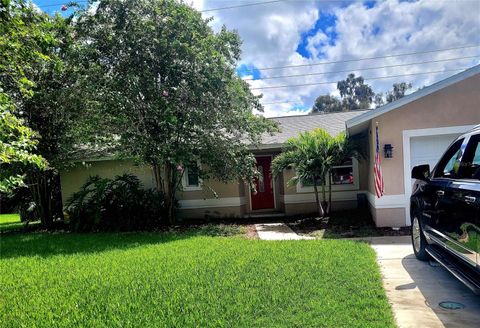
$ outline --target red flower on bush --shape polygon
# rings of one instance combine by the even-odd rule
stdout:
[[[68,10],[68,6],[66,5],[62,5],[61,10],[64,11]]]

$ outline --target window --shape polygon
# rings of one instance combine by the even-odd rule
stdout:
[[[187,180],[187,186],[199,186],[199,180],[198,167],[196,163],[194,163],[188,167],[186,172]]]
[[[185,167],[185,171],[183,177],[182,183],[184,190],[201,190],[201,180],[199,177],[199,168],[198,164],[194,163],[192,163]]]
[[[466,148],[465,153],[463,157],[460,169],[458,178],[463,179],[471,179],[480,180],[480,135],[473,135],[470,139]]]
[[[340,165],[333,167],[331,173],[332,173],[331,178],[332,191],[352,190],[356,190],[359,188],[358,173],[358,161],[352,158],[348,158],[343,161]],[[297,192],[301,193],[304,192],[313,192],[313,180],[303,181],[297,184]],[[322,179],[319,177],[317,177],[317,184],[319,187],[322,183]],[[327,181],[328,177],[325,177],[325,181],[329,182]]]
[[[352,159],[348,159],[343,161],[342,165],[337,166],[332,169],[331,180],[331,184],[334,185],[349,185],[354,184],[353,169],[353,163]]]
[[[460,167],[460,160],[463,152],[461,147],[464,139],[460,139],[455,142],[447,151],[442,158],[435,169],[434,177],[439,178],[456,178]]]

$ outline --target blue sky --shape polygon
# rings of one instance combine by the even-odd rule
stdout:
[[[237,69],[237,74],[242,77],[249,76],[250,76],[254,79],[256,79],[260,78],[261,74],[261,73],[258,69],[257,70],[253,64],[241,64]]]
[[[60,12],[63,15],[67,15],[71,14],[72,10],[73,9],[69,9],[66,11],[61,11],[61,9],[63,4],[67,5],[71,1],[53,0],[33,0],[32,2],[34,3],[44,11],[48,13],[53,14],[56,12]],[[82,5],[86,4],[86,0],[80,0],[76,2],[80,5]]]
[[[328,37],[320,46],[328,44],[329,45],[334,45],[337,38],[337,34],[335,30],[336,20],[336,16],[331,13],[323,11],[319,11],[319,16],[312,29],[307,31],[301,35],[301,40],[298,46],[296,51],[301,55],[306,58],[311,58],[312,54],[308,51],[307,47],[308,43],[308,39],[316,35],[317,33],[322,32]],[[325,56],[320,50],[320,56],[315,56],[319,59]]]

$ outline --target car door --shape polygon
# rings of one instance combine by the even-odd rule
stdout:
[[[479,253],[480,245],[480,134],[471,136],[465,149],[460,168],[458,178],[454,183],[455,192],[454,195],[454,200],[457,205],[457,210],[453,212],[454,220],[460,223],[460,226],[456,233],[449,236],[456,242],[457,249],[459,248],[463,250],[462,255],[467,257],[471,260],[476,259],[476,264],[480,266],[480,257]]]
[[[448,213],[452,207],[451,188],[451,182],[455,179],[457,171],[459,167],[461,156],[463,154],[462,149],[465,139],[461,138],[453,143],[444,154],[432,172],[432,176],[431,181],[424,186],[425,204],[423,215],[425,219],[425,223],[424,230],[428,237],[438,244],[443,246],[446,240],[443,231],[453,228],[453,223],[450,217],[451,213]]]
[[[466,179],[466,166],[469,161],[468,144],[469,139],[467,138],[454,143],[441,160],[435,169],[432,181],[432,188],[435,189],[435,202],[433,208],[434,210],[431,231],[434,241],[445,247],[451,252],[473,266],[475,266],[477,257],[476,246],[476,235],[475,230],[478,212],[476,208],[475,187],[476,183]]]

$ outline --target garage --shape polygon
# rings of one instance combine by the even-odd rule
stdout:
[[[459,134],[450,134],[446,135],[425,136],[417,137],[413,137],[410,142],[410,152],[411,156],[410,161],[410,169],[417,165],[425,164],[429,164],[431,169],[433,169],[437,162],[450,144]]]
[[[409,199],[412,192],[414,181],[410,176],[410,172],[414,166],[425,164],[429,164],[431,171],[433,169],[450,144],[461,134],[473,128],[473,126],[458,126],[443,128],[409,130],[403,132],[404,154],[404,160],[405,206],[405,221],[408,226],[410,222],[409,207]]]
[[[480,111],[478,107],[480,100],[480,65],[476,66],[412,93],[395,101],[355,117],[346,122],[348,135],[368,142],[369,156],[367,172],[369,181],[366,194],[373,219],[378,227],[398,227],[410,225],[410,198],[412,190],[411,170],[415,165],[428,164],[432,170],[454,139],[480,123]],[[377,143],[381,162],[381,168],[384,190],[379,194],[375,187],[374,161],[377,150]]]

